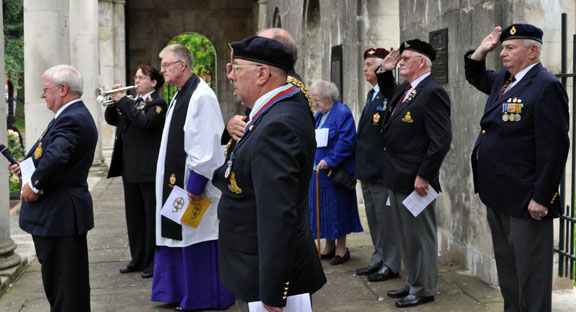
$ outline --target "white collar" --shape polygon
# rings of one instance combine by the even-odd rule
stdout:
[[[55,119],[69,106],[74,103],[81,101],[81,99],[79,98],[74,100],[73,100],[67,103],[60,108],[56,113],[54,119]]]

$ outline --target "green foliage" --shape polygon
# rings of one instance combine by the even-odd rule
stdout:
[[[168,44],[181,44],[187,47],[191,52],[194,58],[194,73],[200,77],[209,84],[214,91],[216,91],[215,62],[215,51],[211,42],[205,37],[196,33],[186,33],[178,35],[171,40]],[[164,85],[164,97],[169,104],[177,89],[177,88],[170,85]]]
[[[23,40],[23,0],[2,0],[4,40],[5,50],[4,60],[5,60],[6,75],[16,88],[20,89],[24,76],[24,63]]]

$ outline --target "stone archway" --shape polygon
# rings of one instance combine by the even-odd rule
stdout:
[[[254,33],[257,26],[257,2],[252,0],[223,1],[212,1],[196,0],[164,2],[160,7],[156,1],[146,0],[139,1],[128,1],[126,8],[126,48],[128,77],[133,76],[135,67],[141,63],[147,63],[159,68],[160,62],[159,53],[176,35],[184,33],[200,33],[212,42],[216,56],[215,63],[216,79],[216,92],[225,121],[235,114],[243,111],[242,107],[234,98],[231,86],[225,74],[225,65],[229,60],[229,42],[239,40]]]

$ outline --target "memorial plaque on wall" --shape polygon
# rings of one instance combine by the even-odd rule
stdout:
[[[339,99],[336,99],[341,101],[343,98],[343,87],[342,89],[343,81],[343,60],[342,45],[341,45],[331,47],[331,80],[337,87],[339,91]]]
[[[440,83],[448,83],[448,29],[447,28],[436,31],[429,32],[429,42],[431,46],[435,49],[436,53],[436,57],[432,64],[431,75]]]

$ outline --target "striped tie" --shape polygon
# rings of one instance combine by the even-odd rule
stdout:
[[[510,76],[510,77],[501,88],[499,92],[498,99],[503,95],[510,84],[516,80],[515,76],[513,75]]]
[[[404,102],[403,101],[406,96],[406,95],[411,88],[412,87],[411,84],[407,84],[407,86],[405,88],[404,92],[402,96],[398,101],[393,110],[393,112],[397,109],[400,104]]]

